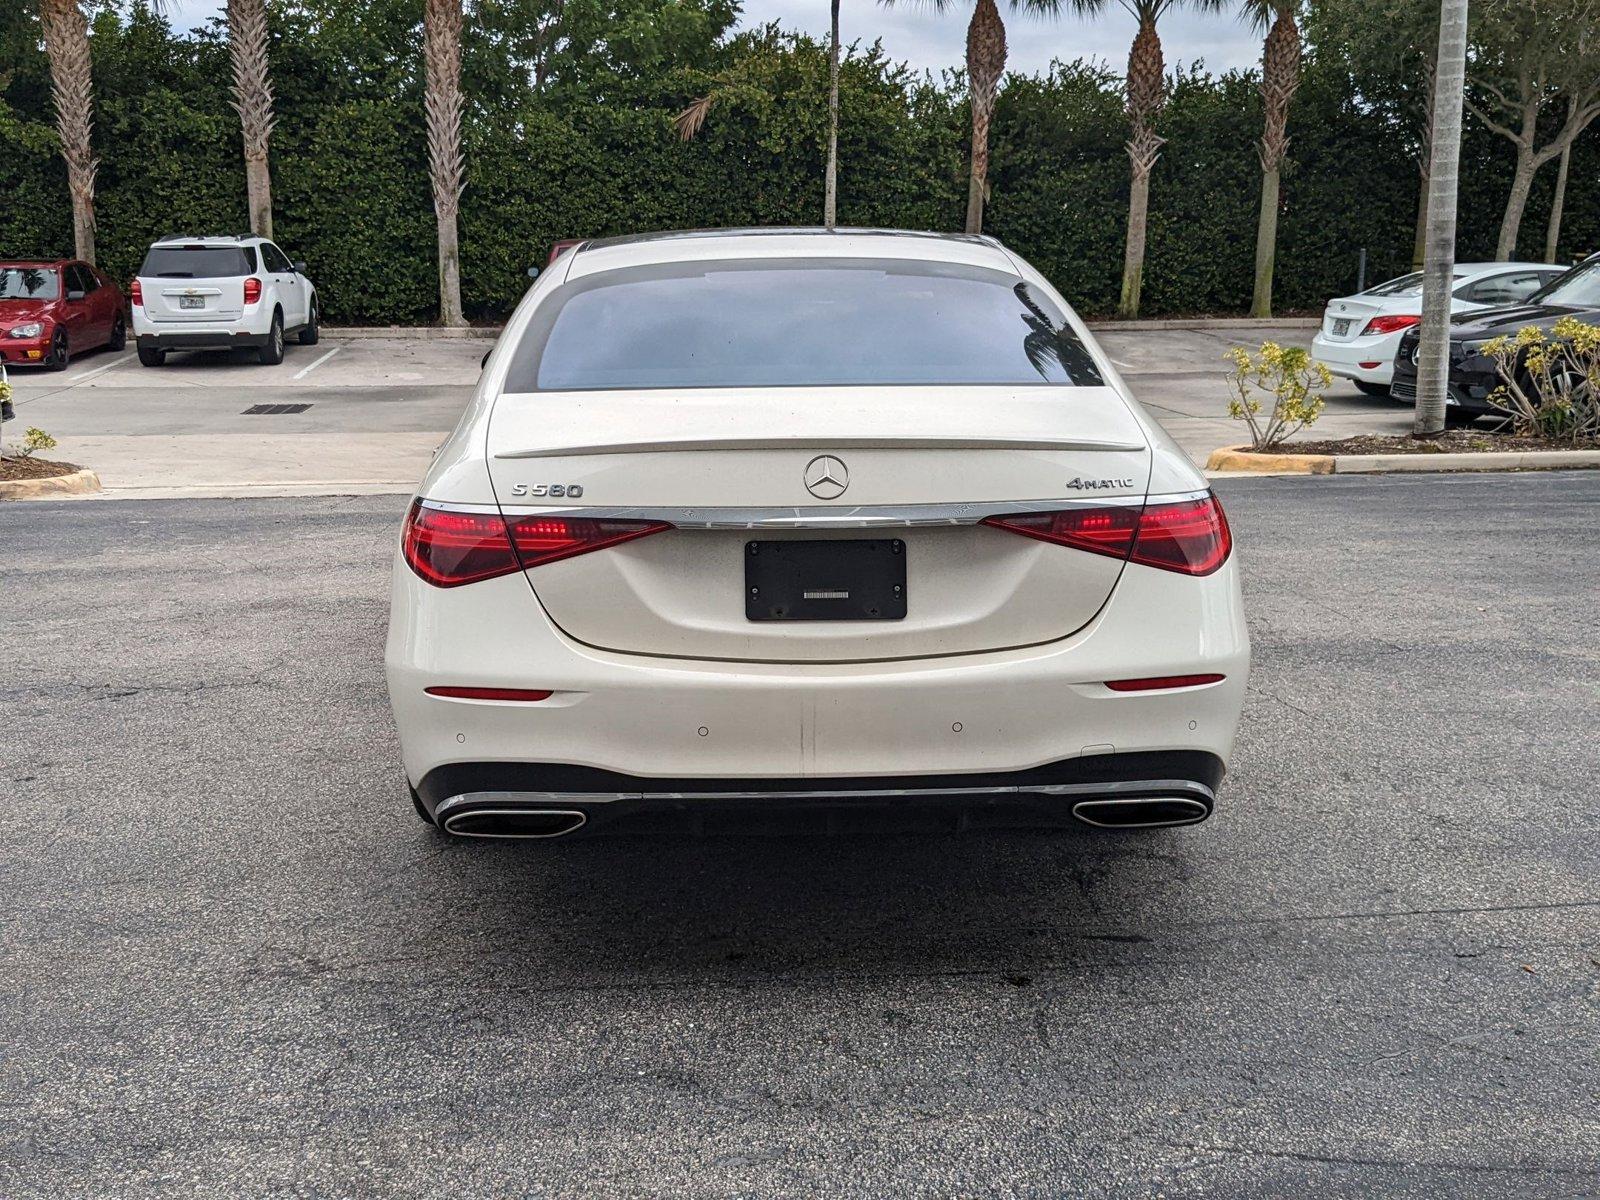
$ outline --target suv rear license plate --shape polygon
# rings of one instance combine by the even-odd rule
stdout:
[[[1332,334],[1335,336],[1342,336],[1348,333],[1352,320],[1350,319],[1335,319],[1332,325]]]
[[[204,307],[204,298],[200,296],[180,296],[179,301],[180,309],[200,309]]]
[[[754,621],[898,620],[906,618],[906,555],[904,543],[897,539],[752,541],[746,545],[745,596],[747,618]]]

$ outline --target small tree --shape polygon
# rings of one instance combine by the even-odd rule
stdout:
[[[1324,365],[1313,361],[1306,347],[1284,347],[1268,340],[1255,355],[1243,346],[1232,347],[1224,357],[1235,365],[1227,380],[1234,395],[1229,406],[1230,417],[1246,422],[1250,430],[1253,450],[1264,450],[1274,446],[1317,421],[1325,404],[1320,393],[1332,384],[1332,375]],[[1262,396],[1270,397],[1270,408],[1265,411]]]
[[[1508,415],[1509,424],[1519,434],[1561,437],[1574,442],[1600,439],[1600,326],[1565,316],[1547,332],[1531,325],[1514,335],[1495,338],[1482,347],[1481,352],[1494,360],[1502,385],[1489,396],[1489,400]]]

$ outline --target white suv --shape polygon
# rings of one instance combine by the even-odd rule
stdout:
[[[252,236],[191,237],[179,233],[152,244],[132,285],[131,306],[139,359],[144,366],[161,366],[169,350],[255,347],[263,364],[281,363],[287,334],[296,333],[302,345],[315,345],[319,337],[316,289],[304,274],[304,263],[294,263],[270,240]]]

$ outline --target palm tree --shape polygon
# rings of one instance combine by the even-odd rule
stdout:
[[[1288,147],[1287,124],[1289,106],[1301,77],[1301,38],[1297,20],[1298,0],[1244,0],[1244,14],[1256,29],[1268,28],[1264,44],[1261,92],[1264,104],[1264,132],[1258,151],[1263,173],[1257,240],[1252,315],[1258,318],[1270,317],[1279,201],[1280,170]]]
[[[1454,267],[1457,197],[1467,32],[1467,0],[1442,0],[1434,92],[1429,180],[1428,225],[1418,363],[1418,382],[1413,433],[1415,437],[1433,437],[1443,432],[1445,424],[1445,396],[1448,377],[1449,326]]]
[[[840,30],[840,0],[831,0],[830,70],[829,93],[829,135],[825,182],[824,224],[830,229],[836,224],[837,208],[837,151],[839,104]]]
[[[269,239],[273,236],[271,180],[268,153],[270,136],[275,125],[272,88],[268,67],[268,33],[265,0],[227,0],[227,15],[233,76],[232,105],[241,118],[250,226],[253,233]]]
[[[95,263],[95,230],[94,193],[98,161],[92,152],[91,133],[93,125],[91,57],[87,21],[76,0],[39,0],[39,12],[50,69],[58,137],[66,167],[73,215],[75,257],[91,264]]]
[[[968,197],[965,231],[970,234],[982,233],[983,208],[986,201],[989,152],[989,134],[999,82],[1003,76],[1007,52],[1005,27],[995,0],[976,0],[967,33],[966,66],[972,117],[972,129]],[[1052,14],[1059,11],[1063,0],[1011,0],[1011,7]],[[936,11],[942,13],[950,7],[954,0],[927,0]],[[886,5],[892,5],[896,0],[881,0]]]
[[[464,162],[460,144],[463,103],[461,88],[461,38],[463,22],[461,0],[425,0],[424,13],[425,112],[433,198],[436,211],[441,324],[448,326],[465,326],[461,300],[458,217],[460,198],[464,185]]]
[[[1199,9],[1214,11],[1224,7],[1227,0],[1116,0],[1137,21],[1137,31],[1130,50],[1126,80],[1126,112],[1130,133],[1126,148],[1131,164],[1130,198],[1123,274],[1118,316],[1136,317],[1139,311],[1147,232],[1149,179],[1165,140],[1155,132],[1154,125],[1167,99],[1163,49],[1156,24],[1161,15],[1175,5],[1186,2]],[[1097,15],[1107,7],[1107,0],[1068,0],[1080,15]]]

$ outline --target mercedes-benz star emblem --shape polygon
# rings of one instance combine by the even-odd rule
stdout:
[[[847,490],[849,477],[847,468],[841,460],[830,455],[821,455],[812,459],[806,466],[803,477],[806,488],[815,497],[825,500],[837,498]]]

